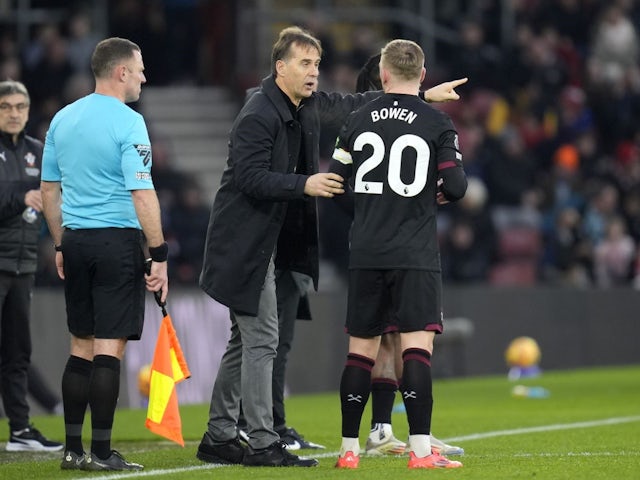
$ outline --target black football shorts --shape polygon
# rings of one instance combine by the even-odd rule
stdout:
[[[140,230],[119,228],[64,230],[62,244],[65,278],[65,293],[68,329],[73,335],[79,337],[95,336],[100,339],[111,339],[124,338],[135,340],[140,338],[143,326],[145,293],[143,235]]]
[[[390,325],[397,326],[398,332],[429,331],[442,332],[442,284],[440,272],[421,270],[389,270],[355,269],[349,271],[349,286],[346,331],[353,336],[367,338],[380,335],[386,331]]]

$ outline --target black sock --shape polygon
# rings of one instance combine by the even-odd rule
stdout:
[[[371,385],[372,415],[371,425],[372,429],[378,423],[391,423],[391,416],[396,393],[398,388],[397,381],[387,378],[373,378]]]
[[[404,351],[402,355],[403,361],[403,371],[402,382],[400,388],[406,410],[410,433],[411,435],[422,434],[429,435],[430,429],[433,402],[432,391],[431,365],[430,360],[431,356],[428,351],[416,348],[411,348]]]
[[[362,415],[365,406],[368,399],[371,386],[371,371],[375,361],[372,359],[359,355],[348,353],[347,360],[343,372],[340,385],[340,393],[342,417],[342,437],[357,438]]]
[[[89,404],[91,409],[92,431],[91,452],[101,459],[107,459],[111,453],[111,432],[119,393],[120,375],[120,360],[116,357],[105,355],[95,355],[94,360],[94,367],[90,383],[89,398]]]
[[[88,402],[89,383],[93,365],[91,361],[73,355],[68,358],[63,374],[61,386],[62,390],[65,426],[65,449],[80,455],[84,452],[81,437],[83,424]]]

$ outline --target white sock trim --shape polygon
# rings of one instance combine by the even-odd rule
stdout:
[[[431,455],[431,446],[430,435],[418,434],[420,435],[409,435],[409,450],[413,451],[416,457],[423,457]]]
[[[352,453],[357,456],[360,454],[359,438],[342,437],[342,442],[340,450],[340,456],[344,456],[348,451],[354,452]]]

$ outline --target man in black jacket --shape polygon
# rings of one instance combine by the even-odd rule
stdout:
[[[1,81],[0,86],[0,293],[0,356],[1,388],[4,408],[9,421],[10,436],[6,446],[6,451],[58,451],[63,448],[63,444],[48,440],[29,423],[29,406],[27,402],[27,374],[31,356],[30,315],[30,305],[37,263],[37,245],[41,222],[42,201],[39,189],[41,161],[43,148],[42,142],[25,134],[24,129],[28,119],[30,100],[25,85],[16,81]]]
[[[247,101],[235,121],[230,134],[228,161],[212,209],[207,235],[200,285],[207,294],[231,310],[231,337],[221,363],[212,393],[208,427],[196,454],[201,460],[217,463],[241,463],[252,466],[315,466],[318,462],[313,459],[302,459],[286,451],[286,446],[273,428],[272,405],[272,369],[278,343],[278,319],[274,270],[290,270],[310,276],[316,288],[318,279],[318,222],[315,196],[331,197],[343,193],[341,176],[318,172],[320,124],[341,124],[350,112],[379,96],[380,92],[351,95],[317,92],[321,46],[317,39],[296,26],[282,30],[272,52],[272,75],[263,81],[260,89]],[[240,397],[246,421],[249,447],[246,453],[236,436]],[[450,82],[439,90],[435,100],[454,99],[456,82]]]
[[[316,201],[309,197],[326,196],[343,193],[341,176],[318,172],[319,118],[321,112],[341,118],[358,106],[356,97],[347,102],[339,95],[316,94],[321,48],[317,40],[297,27],[283,30],[273,50],[272,61],[273,75],[263,81],[261,89],[251,96],[236,119],[230,135],[228,162],[212,210],[207,236],[201,286],[210,296],[230,308],[232,324],[231,338],[222,360],[213,391],[208,429],[198,450],[198,458],[207,461],[250,465],[313,466],[317,461],[298,458],[288,452],[273,428],[272,407],[272,368],[278,342],[278,324],[274,272],[275,268],[296,271],[309,275],[317,286],[318,270],[318,247]],[[237,439],[236,425],[240,397],[247,426],[250,447],[246,454]]]

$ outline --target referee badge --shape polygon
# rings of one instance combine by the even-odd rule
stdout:
[[[151,160],[152,156],[151,147],[150,145],[136,144],[134,147],[142,159],[143,161],[143,165],[146,167]]]

